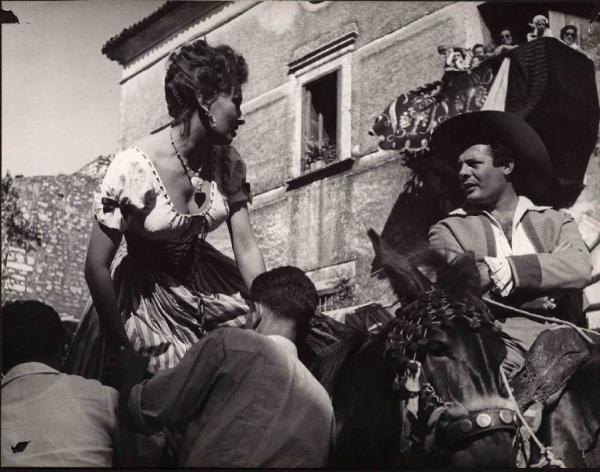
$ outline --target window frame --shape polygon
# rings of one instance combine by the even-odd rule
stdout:
[[[312,141],[309,136],[311,126],[310,107],[313,103],[312,99],[312,95],[309,87],[319,81],[324,79],[329,76],[335,74],[335,93],[336,97],[335,116],[335,145],[336,157],[333,162],[340,161],[340,146],[339,146],[341,135],[340,129],[341,113],[341,86],[340,69],[338,68],[311,81],[304,84],[302,88],[302,125],[300,165],[300,170],[303,175],[311,170],[304,170],[305,155],[306,155],[308,143]],[[320,122],[319,127],[324,130],[324,124]],[[319,140],[320,145],[323,140]]]
[[[352,66],[351,55],[351,49],[344,48],[334,55],[323,58],[294,73],[295,84],[293,97],[295,108],[294,113],[295,121],[293,161],[290,170],[291,178],[299,177],[312,171],[303,172],[303,167],[305,148],[305,102],[304,95],[306,86],[332,73],[337,72],[337,86],[336,151],[337,157],[335,163],[350,158],[351,152],[351,70]]]

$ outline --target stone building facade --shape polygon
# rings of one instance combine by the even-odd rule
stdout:
[[[234,143],[245,160],[255,197],[251,210],[251,219],[268,267],[284,264],[298,265],[312,277],[325,300],[342,281],[353,293],[354,304],[378,298],[383,287],[370,275],[373,252],[366,232],[369,227],[381,233],[395,209],[397,244],[406,247],[423,238],[427,227],[438,217],[426,192],[410,185],[412,176],[396,153],[379,151],[376,140],[367,133],[377,115],[400,93],[439,79],[443,71],[437,45],[470,45],[491,42],[494,18],[507,12],[485,11],[484,2],[357,2],[332,1],[316,2],[244,2],[203,2],[199,4],[166,4],[158,12],[111,39],[104,47],[105,54],[122,65],[121,122],[120,148],[125,148],[137,138],[168,125],[163,85],[166,58],[170,51],[187,40],[202,36],[211,44],[227,43],[244,55],[250,67],[249,81],[244,87],[244,124]],[[321,170],[305,169],[307,114],[307,92],[316,103],[319,84],[330,79],[329,98],[336,104],[334,129],[338,160]],[[592,240],[598,233],[592,222],[600,219],[598,155],[592,159],[588,187],[578,202],[578,218],[590,217],[585,229]],[[576,22],[585,37],[585,19],[570,12],[555,11],[541,4],[541,10],[555,25]],[[223,228],[209,235],[209,240],[224,252],[231,254],[228,232]]]
[[[424,239],[427,227],[439,216],[433,198],[414,178],[397,153],[379,150],[376,140],[368,132],[378,114],[399,94],[441,78],[444,63],[436,48],[440,45],[470,46],[489,42],[500,26],[493,18],[511,18],[510,12],[485,12],[487,2],[414,2],[329,1],[245,2],[168,2],[160,9],[108,41],[102,52],[122,65],[119,149],[123,149],[142,136],[169,125],[163,86],[166,59],[170,51],[190,38],[203,37],[211,44],[227,43],[246,57],[250,72],[242,107],[246,123],[239,131],[234,143],[246,162],[254,194],[250,217],[268,268],[290,263],[305,270],[317,284],[325,309],[341,286],[346,296],[337,298],[335,307],[377,300],[384,288],[381,282],[371,275],[373,253],[366,229],[393,233],[396,246],[407,248]],[[600,152],[596,152],[590,161],[586,188],[572,210],[590,244],[600,233]],[[305,152],[314,127],[334,141],[336,160],[324,167],[307,169]],[[586,20],[579,11],[557,11],[541,3],[539,12],[550,16],[551,24],[577,23],[580,27],[583,44],[590,40]],[[207,238],[221,251],[232,255],[227,229],[222,227]],[[83,277],[76,283],[64,279],[63,291],[68,297],[70,288],[83,290]],[[56,227],[57,239],[74,237],[71,230]],[[319,105],[319,94],[326,94],[335,108]],[[82,255],[69,259],[82,265]],[[600,270],[600,254],[596,255],[596,271]],[[27,190],[30,199],[39,196],[32,190]],[[43,188],[32,180],[30,187]]]

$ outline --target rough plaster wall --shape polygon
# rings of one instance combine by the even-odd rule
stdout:
[[[278,96],[257,108],[253,109],[245,115],[246,124],[240,128],[235,144],[243,157],[247,167],[248,178],[252,185],[253,193],[258,194],[285,184],[287,163],[292,159],[294,122],[294,109],[291,95]]]
[[[252,207],[252,223],[268,269],[285,264],[291,264],[309,271],[350,261],[356,261],[357,295],[360,301],[370,300],[382,291],[378,281],[370,277],[373,250],[365,232],[370,228],[381,232],[410,174],[397,158],[390,158],[371,168],[362,168],[337,177],[328,178],[284,194],[281,198],[262,206]],[[218,248],[230,254],[228,234],[224,231],[209,235],[209,241]]]
[[[287,65],[290,61],[294,51],[328,33],[337,27],[352,22],[357,23],[360,32],[355,48],[359,48],[382,36],[398,29],[436,10],[448,5],[453,2],[396,2],[334,1],[312,13],[297,2],[265,2],[252,9],[243,16],[237,19],[208,35],[208,39],[215,43],[228,43],[242,52],[251,66],[249,83],[245,93],[248,99],[252,98],[268,91],[287,81]]]
[[[166,123],[169,119],[164,94],[165,58],[140,74],[123,83],[121,87],[120,112],[121,122],[119,148],[123,149],[129,146],[136,140],[144,136],[158,127]]]

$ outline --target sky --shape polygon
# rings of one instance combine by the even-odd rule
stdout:
[[[119,116],[119,81],[121,77],[121,66],[100,53],[104,43],[127,27],[141,20],[164,4],[166,0],[81,0],[77,1],[2,1],[2,9],[14,11],[21,24],[2,24],[2,176],[8,171],[13,175],[21,174],[25,176],[67,174],[74,172],[100,155],[112,154],[117,151]]]

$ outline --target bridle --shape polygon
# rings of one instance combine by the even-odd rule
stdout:
[[[504,408],[486,408],[470,412],[454,418],[448,412],[456,403],[440,397],[433,386],[428,380],[421,364],[417,359],[417,354],[426,351],[428,344],[427,331],[434,326],[448,327],[456,318],[463,318],[472,329],[478,329],[484,324],[490,325],[495,332],[500,330],[486,306],[475,299],[469,304],[448,299],[448,295],[443,291],[433,290],[424,293],[414,302],[398,310],[396,319],[392,321],[393,326],[387,333],[385,343],[384,358],[394,366],[396,374],[392,389],[400,394],[404,403],[403,428],[410,428],[410,434],[403,433],[400,448],[404,453],[412,449],[419,449],[427,453],[450,453],[464,446],[476,438],[497,431],[506,431],[514,435],[518,429],[518,421],[515,410]]]

